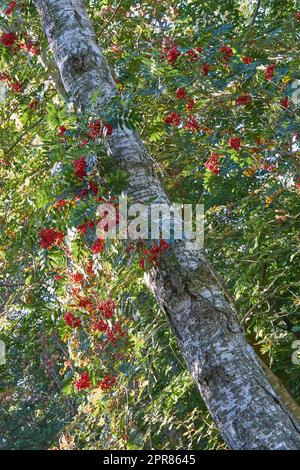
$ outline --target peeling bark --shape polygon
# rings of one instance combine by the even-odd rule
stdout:
[[[173,254],[148,276],[147,282],[161,307],[167,315],[188,367],[213,418],[230,449],[300,449],[300,426],[282,403],[271,386],[253,350],[248,344],[232,308],[224,298],[217,279],[211,266],[201,253],[189,251],[183,241],[172,248]],[[90,107],[92,95],[98,91],[100,95],[95,106],[99,116],[116,92],[115,84],[101,49],[97,43],[93,29],[82,0],[35,0],[48,41],[59,69],[65,89],[69,96],[76,100],[83,111]],[[154,170],[153,161],[135,132],[129,129],[118,128],[109,139],[109,151],[120,167],[129,174],[128,194],[133,202],[147,203],[152,198],[155,202],[171,204],[168,197]]]

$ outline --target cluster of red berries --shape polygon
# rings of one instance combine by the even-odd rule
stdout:
[[[89,276],[93,276],[94,274],[94,270],[93,261],[91,260],[87,263],[86,268],[86,272]]]
[[[233,52],[232,48],[226,45],[222,45],[219,50],[223,55],[223,60],[224,62],[228,62],[231,57],[232,57],[233,53]]]
[[[189,116],[184,126],[186,130],[192,131],[195,132],[200,129],[199,128],[199,124],[196,117],[194,116]],[[170,115],[166,116],[165,121],[168,125],[174,125],[172,126],[177,127],[179,126],[181,122],[181,118],[179,114],[173,111]],[[188,109],[192,109],[194,105],[194,100],[190,101],[189,101],[187,105]]]
[[[109,327],[109,325],[103,320],[101,319],[94,322],[94,329],[97,331],[102,332],[100,333],[107,331],[107,330]]]
[[[163,252],[169,248],[169,243],[164,240],[160,239],[159,243],[152,242],[152,244],[151,249],[144,249],[142,258],[140,259],[139,263],[142,269],[146,271],[146,268],[154,265],[155,266],[159,266],[159,257]]]
[[[21,83],[19,82],[15,82],[10,85],[12,90],[17,93],[21,93],[23,89],[23,87]]]
[[[224,45],[222,45],[219,50],[223,55],[223,60],[224,62],[228,62],[233,55],[234,54],[233,50],[230,46]],[[251,64],[253,61],[252,57],[244,56],[242,58],[243,63],[247,65]]]
[[[105,247],[105,240],[99,238],[93,243],[91,249],[94,254],[102,253],[104,251]]]
[[[188,131],[197,132],[195,131],[199,130],[199,124],[195,116],[190,116],[187,120],[185,124],[185,129],[190,130]]]
[[[165,58],[171,65],[174,65],[178,58],[181,54],[177,46],[172,39],[168,38],[164,38],[162,46],[163,56],[162,54],[161,58]],[[201,59],[200,55],[203,50],[201,47],[197,47],[188,51],[183,54],[188,57],[188,62],[197,62]],[[210,65],[208,63],[204,63],[202,66],[203,75],[208,75],[210,69]]]
[[[214,152],[213,152],[205,163],[205,165],[204,165],[207,170],[215,174],[219,174],[220,173],[219,162],[219,155]]]
[[[12,77],[8,74],[4,72],[0,74],[0,81],[4,81],[7,82],[10,87],[13,91],[17,93],[21,93],[23,88],[21,83],[17,81],[15,82]]]
[[[289,100],[286,96],[284,99],[283,97],[280,101],[280,104],[282,107],[287,109],[289,106]]]
[[[173,65],[176,61],[177,59],[181,54],[178,50],[176,45],[174,46],[168,50],[166,57],[169,63]]]
[[[241,141],[239,137],[232,137],[231,139],[230,137],[229,143],[230,147],[234,149],[235,150],[239,150],[241,147]]]
[[[77,328],[81,327],[82,323],[80,319],[75,317],[71,312],[69,312],[64,315],[64,320],[67,325],[73,328]]]
[[[179,126],[181,122],[181,118],[179,114],[173,111],[170,115],[166,116],[165,121],[167,124],[172,125],[175,127]],[[187,119],[185,126],[185,127],[188,130],[196,132],[199,128],[199,125],[197,121],[196,117],[192,116]],[[176,94],[177,98],[181,99],[185,99],[186,97],[186,89],[183,87],[181,87],[176,90]],[[192,110],[195,104],[195,102],[193,98],[189,98],[186,105],[186,109],[190,111]]]
[[[166,116],[165,121],[167,124],[172,125],[176,127],[178,127],[180,125],[181,119],[179,114],[175,112],[172,112],[170,115]]]
[[[38,104],[38,100],[36,99],[32,99],[28,105],[28,108],[31,110],[37,109],[36,108]]]
[[[106,333],[107,339],[102,342],[102,349],[106,349],[105,348],[107,344],[111,344],[115,348],[117,348],[119,340],[126,337],[127,333],[123,330],[119,322],[115,323],[110,326],[108,322],[107,322],[101,318],[100,319],[94,318],[93,323],[94,330],[102,333]],[[94,312],[94,306],[91,310],[91,312]]]
[[[261,168],[266,171],[271,172],[276,168],[276,164],[271,163],[267,162],[263,162]]]
[[[176,90],[176,94],[177,98],[182,99],[184,99],[186,96],[186,91],[184,87],[181,87]]]
[[[91,311],[95,308],[94,307],[92,300],[86,297],[78,296],[78,307],[84,309],[89,310],[87,311]],[[77,294],[77,292],[74,292],[74,294]]]
[[[275,64],[270,64],[265,71],[265,79],[269,81],[270,81],[274,78],[275,70]]]
[[[207,62],[203,64],[202,67],[202,72],[204,76],[207,76],[211,68],[211,67]]]
[[[8,82],[12,80],[12,77],[8,74],[4,72],[0,74],[0,81],[8,81]]]
[[[244,106],[248,104],[252,101],[252,99],[251,95],[247,94],[242,94],[244,95],[240,95],[236,100],[236,105],[244,105]]]
[[[7,33],[2,33],[2,35],[0,37],[0,42],[3,46],[8,47],[13,47],[18,38],[16,34],[13,32],[9,32]]]
[[[93,221],[88,221],[78,226],[77,227],[77,231],[79,232],[83,235],[85,235],[88,228],[94,228],[94,224],[95,225]]]
[[[59,245],[63,242],[64,234],[63,230],[62,232],[59,231],[55,228],[44,228],[40,233],[40,245],[41,247],[46,249],[50,248],[55,245]]]
[[[60,209],[66,206],[66,204],[67,206],[69,202],[67,200],[61,199],[57,201],[55,205],[55,208],[59,210]]]
[[[76,381],[75,386],[77,391],[79,391],[90,388],[92,385],[88,372],[85,372],[80,375],[80,378]],[[99,383],[98,386],[101,390],[106,391],[110,390],[115,384],[117,380],[118,379],[114,376],[110,376],[107,373]]]
[[[97,307],[97,310],[99,310],[103,316],[103,317],[108,319],[113,317],[114,312],[116,308],[116,305],[114,301],[112,300],[107,300],[100,302]]]
[[[95,140],[101,136],[109,136],[112,134],[113,130],[112,126],[108,123],[104,123],[104,122],[100,120],[96,120],[89,123],[89,128],[92,130],[88,132],[89,137],[93,140]]]
[[[122,330],[120,323],[116,323],[110,328],[111,327],[107,327],[106,332],[109,343],[115,348],[117,348],[118,344],[118,341],[122,338],[126,336],[126,332]],[[103,342],[103,346],[105,347],[106,343],[107,342]]]
[[[23,44],[20,44],[20,49],[22,49],[31,54],[35,56],[39,55],[40,53],[40,48],[39,48],[31,41],[28,42]]]
[[[195,62],[199,61],[200,57],[200,53],[204,51],[203,50],[201,47],[196,47],[195,49],[189,50],[184,54],[189,57],[188,61],[191,62]]]
[[[95,183],[94,181],[90,181],[89,183],[89,187],[90,191],[96,195],[97,195],[98,191],[99,193],[99,189],[98,187]]]
[[[77,272],[71,275],[72,280],[77,283],[81,283],[83,281],[84,277],[85,276],[81,273]]]
[[[67,129],[64,125],[61,125],[58,129],[58,134],[60,135],[64,135],[66,133]]]
[[[3,33],[0,37],[0,43],[5,47],[6,47],[10,48],[13,52],[17,52],[22,49],[29,53],[33,55],[38,55],[40,54],[40,50],[30,39],[29,41],[24,43],[20,43],[15,45],[16,41],[18,41],[18,36],[13,32],[9,32],[7,33]]]
[[[195,105],[195,100],[193,98],[189,98],[186,105],[186,110],[188,111],[192,111]]]
[[[93,141],[100,137],[108,136],[112,135],[113,131],[113,127],[108,123],[101,120],[97,120],[95,121],[91,121],[89,124],[89,129],[90,129],[87,134]],[[64,136],[67,130],[67,129],[64,125],[61,125],[58,130],[58,134]],[[84,138],[80,140],[80,144],[83,146],[89,144],[89,139],[85,138]]]
[[[102,342],[102,347],[105,348],[107,344],[111,344],[116,349],[118,345],[118,341],[122,338],[126,336],[126,332],[122,330],[120,323],[116,323],[114,324],[110,327],[108,323],[107,323],[101,319],[100,319],[94,322],[94,329],[97,331],[102,333],[106,333],[107,338],[108,339]]]
[[[252,58],[247,56],[243,56],[242,59],[242,60],[244,63],[244,64],[248,65],[252,63],[253,61],[253,59]]]

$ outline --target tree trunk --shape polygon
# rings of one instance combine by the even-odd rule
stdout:
[[[160,267],[154,270],[148,278],[148,285],[154,293],[160,306],[167,315],[189,369],[212,416],[222,436],[231,449],[300,449],[300,426],[279,399],[269,383],[252,348],[248,344],[232,308],[225,300],[213,269],[201,253],[189,250],[182,241],[171,248],[177,264],[165,259]],[[49,44],[59,69],[66,92],[85,110],[91,107],[91,97],[100,92],[95,108],[100,112],[116,92],[115,84],[101,49],[97,44],[94,32],[82,0],[35,0]],[[115,129],[108,140],[111,155],[116,159],[120,168],[129,174],[128,194],[132,202],[146,203],[150,200],[169,204],[169,200],[154,170],[152,160],[136,133],[129,129]]]

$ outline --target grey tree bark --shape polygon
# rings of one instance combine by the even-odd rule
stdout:
[[[183,242],[171,248],[177,265],[167,260],[149,276],[148,283],[161,307],[167,315],[189,369],[209,410],[225,441],[231,449],[300,449],[300,426],[283,404],[271,386],[253,350],[248,344],[232,308],[224,297],[213,269],[202,253],[188,250]],[[87,110],[96,91],[101,93],[96,105],[99,115],[105,106],[116,92],[115,84],[101,49],[97,43],[93,29],[82,0],[35,0],[48,41],[61,75],[66,92],[76,100],[83,110]],[[169,199],[154,170],[153,161],[135,132],[129,129],[115,129],[109,139],[110,152],[120,167],[128,173],[128,194],[133,202],[146,203],[150,200],[170,204]]]

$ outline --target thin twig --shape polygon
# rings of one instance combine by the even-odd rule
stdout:
[[[258,15],[261,4],[261,0],[258,0],[256,7],[251,23],[249,27],[249,30],[254,26],[256,19]]]
[[[43,121],[45,116],[43,116],[31,126],[25,131],[21,134],[19,138],[6,150],[5,151],[4,149],[5,153],[9,153],[12,149],[22,141],[25,135],[26,135],[39,124]]]
[[[110,18],[104,25],[98,34],[98,35],[102,34],[104,30],[108,27],[111,22],[112,22],[120,8],[122,3],[122,0],[120,0],[120,1],[116,7],[114,12]]]

